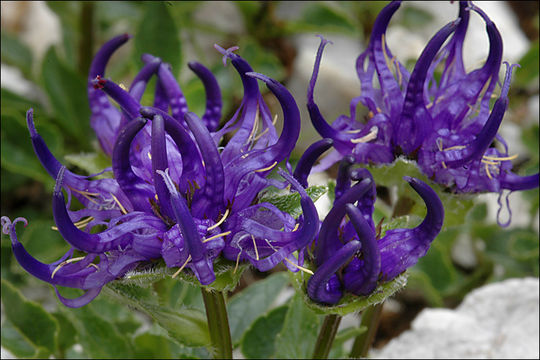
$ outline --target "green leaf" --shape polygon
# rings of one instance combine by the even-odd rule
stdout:
[[[30,220],[28,226],[24,229],[24,233],[19,238],[24,245],[27,251],[39,260],[46,263],[50,263],[56,261],[69,250],[70,247],[58,232],[51,229],[55,224],[53,218],[45,220],[40,219]]]
[[[434,287],[429,276],[424,272],[413,268],[408,271],[409,276],[407,280],[408,284],[408,288],[415,289],[421,289],[423,294],[431,307],[442,307],[444,304],[442,296]]]
[[[509,239],[509,252],[512,257],[520,261],[535,260],[537,261],[539,257],[539,246],[538,235],[536,232],[529,230],[524,230],[517,229],[512,231]]]
[[[151,291],[134,284],[123,284],[118,281],[107,284],[105,290],[108,295],[121,303],[127,304],[149,315],[163,328],[168,332],[169,336],[180,344],[184,344],[190,346],[202,346],[210,343],[210,339],[205,314],[198,310],[184,308],[177,311],[157,304],[157,296],[153,296]]]
[[[306,287],[307,281],[312,276],[302,271],[289,274],[293,287],[301,294],[305,304],[313,311],[317,314],[335,314],[343,316],[350,313],[361,311],[369,306],[380,303],[407,285],[407,272],[401,274],[391,281],[378,286],[369,296],[358,296],[351,294],[345,294],[337,305],[330,306],[322,305],[315,302],[310,299],[307,294]]]
[[[284,321],[283,328],[277,336],[275,342],[275,358],[310,358],[317,338],[320,325],[320,318],[308,306],[307,308],[298,293],[293,298],[290,304]]]
[[[415,269],[422,271],[430,278],[430,281],[434,288],[440,293],[447,291],[454,285],[457,280],[457,275],[456,270],[452,263],[449,249],[436,240],[432,244],[424,257],[420,258],[417,264],[415,265]]]
[[[4,63],[18,67],[25,76],[25,77],[30,78],[32,73],[33,56],[31,50],[23,43],[19,41],[17,37],[5,31],[2,31],[1,36],[1,59]]]
[[[45,348],[41,347],[37,347],[18,331],[9,320],[5,320],[2,324],[1,338],[2,346],[3,347],[19,358],[47,358],[50,352]]]
[[[278,272],[269,276],[263,280],[256,282],[231,298],[227,305],[232,340],[235,345],[239,343],[244,333],[257,318],[262,314],[266,312],[277,297],[280,292],[286,285],[288,280],[286,274],[282,272]]]
[[[513,79],[514,84],[521,87],[526,86],[533,83],[538,87],[539,65],[538,60],[540,49],[538,40],[536,40],[530,44],[530,47],[526,54],[518,61],[520,67],[515,70],[515,75]]]
[[[82,2],[76,1],[47,1],[47,6],[59,17],[62,28],[62,37],[63,41],[62,46],[65,61],[74,69],[76,68],[77,64],[77,53],[76,55],[80,33],[80,15]]]
[[[41,106],[42,105],[19,95],[5,88],[1,88],[0,92],[2,113],[3,115],[7,109],[14,110],[19,110],[23,115],[28,109],[33,107],[36,113]]]
[[[281,306],[258,318],[245,333],[242,339],[241,348],[243,355],[247,358],[259,359],[268,358],[268,359],[275,353],[275,340],[278,334],[282,330],[285,317],[289,306]]]
[[[140,22],[134,38],[135,44],[135,56],[138,60],[143,53],[148,53],[154,56],[160,57],[163,61],[169,63],[172,67],[173,74],[177,75],[180,68],[181,58],[181,44],[179,38],[179,30],[176,23],[171,16],[166,2],[156,2],[153,1],[144,3],[146,8],[143,16]]]
[[[67,317],[63,313],[59,312],[56,312],[52,314],[57,321],[59,325],[59,330],[57,338],[58,348],[60,354],[64,353],[72,346],[76,343],[77,331],[73,325]]]
[[[132,351],[126,338],[120,334],[112,322],[108,319],[104,319],[99,313],[95,311],[91,305],[87,305],[80,308],[75,309],[63,307],[60,308],[63,314],[72,322],[78,333],[78,341],[83,347],[85,352],[92,358],[128,358],[132,356]]]
[[[26,123],[25,114],[29,106],[27,103],[21,101],[6,91],[2,91],[2,118],[0,123],[1,129],[0,135],[1,139],[1,161],[2,168],[14,173],[23,175],[30,178],[54,185],[54,181],[43,168],[36,156],[32,145]],[[58,156],[62,153],[63,142],[58,128],[51,123],[50,119],[39,116],[39,119],[35,116],[37,130],[45,141],[52,153]]]
[[[112,166],[111,158],[107,157],[104,153],[100,152],[95,153],[88,153],[70,154],[63,156],[67,163],[74,165],[85,171],[89,175],[98,173],[102,171],[106,168]],[[112,178],[112,172],[107,172],[95,178],[99,179],[107,177]]]
[[[328,32],[341,33],[353,37],[358,36],[359,32],[353,17],[342,8],[333,4],[329,4],[321,2],[311,2],[305,9],[299,21],[290,21],[285,24],[286,30],[293,33],[300,32],[313,32],[311,31],[330,33]]]
[[[162,359],[171,358],[170,341],[166,337],[147,333],[144,333],[134,338],[134,342],[135,348],[135,358],[142,359]]]
[[[279,192],[274,193],[266,194],[261,197],[260,202],[266,202],[270,203],[274,205],[279,209],[288,213],[295,218],[297,218],[302,214],[302,210],[300,202],[300,195],[297,193],[288,194],[284,195]],[[314,202],[316,201],[323,195],[328,191],[328,187],[324,186],[311,186],[306,189],[307,193]]]
[[[80,147],[89,148],[89,134],[92,133],[89,125],[90,113],[86,91],[86,81],[77,73],[61,62],[56,53],[54,47],[50,47],[43,60],[42,67],[42,73],[43,83],[54,112],[57,124],[70,135],[79,142]]]
[[[42,347],[46,349],[48,353],[53,353],[56,349],[56,337],[59,327],[57,321],[38,304],[27,300],[24,297],[15,287],[5,280],[1,279],[1,298],[4,305],[5,313],[6,318],[11,321],[13,325],[26,339],[37,347]]]

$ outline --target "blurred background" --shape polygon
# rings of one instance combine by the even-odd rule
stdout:
[[[334,43],[325,49],[315,93],[316,101],[329,122],[348,111],[349,101],[359,95],[360,89],[354,66],[357,56],[365,49],[375,17],[386,2],[313,2],[279,1],[161,2],[127,1],[89,2],[1,1],[1,216],[28,218],[30,225],[20,232],[20,239],[30,253],[45,263],[57,260],[69,247],[52,229],[51,195],[54,184],[35,157],[25,124],[25,112],[33,107],[37,127],[55,156],[71,169],[81,174],[96,173],[110,165],[109,159],[101,153],[89,124],[90,114],[86,98],[86,77],[92,57],[102,44],[112,37],[127,32],[134,37],[116,52],[108,66],[106,76],[127,86],[142,64],[140,54],[148,52],[170,63],[192,111],[202,115],[205,101],[203,86],[186,66],[189,61],[198,61],[210,68],[217,77],[223,93],[224,119],[228,119],[239,104],[242,96],[241,82],[231,66],[224,67],[214,43],[224,47],[239,46],[237,53],[246,59],[255,70],[284,83],[293,94],[301,110],[303,126],[295,157],[320,137],[312,127],[306,109],[306,92],[319,42],[318,33]],[[491,194],[465,200],[469,213],[439,236],[426,256],[410,271],[409,286],[386,305],[375,345],[379,347],[407,328],[414,317],[424,306],[454,308],[473,289],[488,283],[516,277],[538,276],[538,190],[511,194],[512,226],[502,229],[496,223],[497,195]],[[519,153],[515,168],[522,175],[538,172],[539,36],[538,1],[478,2],[478,4],[496,24],[504,41],[504,60],[522,65],[515,73],[510,90],[510,105],[500,131],[509,144],[510,153]],[[442,26],[457,17],[457,2],[405,2],[391,22],[387,35],[388,47],[411,71],[416,59],[431,36]],[[1,235],[1,277],[10,281],[28,298],[39,303],[60,319],[70,316],[59,310],[51,287],[25,274],[12,256],[9,237]],[[473,13],[465,44],[464,54],[467,70],[479,67],[487,56],[488,42],[484,23]],[[102,319],[130,334],[140,331],[141,319],[101,297],[90,305],[98,313],[111,315]],[[179,289],[177,284],[167,284],[163,294],[183,293],[172,306],[198,306],[198,292]],[[74,339],[62,345],[62,354],[68,357],[92,355]],[[267,276],[250,269],[242,277],[240,289]],[[273,96],[266,96],[267,103],[279,114],[279,109]],[[2,336],[11,325],[2,315]],[[20,349],[9,349],[18,356],[25,353]],[[153,94],[153,81],[147,93]],[[151,96],[142,100],[150,105]],[[329,169],[330,178],[336,169]]]

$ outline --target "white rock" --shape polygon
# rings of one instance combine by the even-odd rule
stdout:
[[[539,280],[535,278],[525,278],[521,279],[511,279],[501,282],[487,285],[468,294],[460,306],[454,310],[444,309],[424,309],[412,323],[411,329],[389,342],[387,346],[380,350],[374,350],[371,357],[376,358],[539,358]]]

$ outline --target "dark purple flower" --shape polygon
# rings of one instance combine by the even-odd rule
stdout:
[[[361,95],[351,101],[349,116],[341,115],[330,125],[326,122],[314,101],[313,92],[323,50],[328,41],[322,38],[308,92],[308,108],[313,125],[322,136],[333,140],[335,151],[320,162],[318,169],[325,169],[345,156],[352,155],[356,163],[389,164],[401,155],[417,161],[419,167],[432,180],[457,193],[497,192],[502,194],[502,190],[524,190],[538,187],[539,174],[522,177],[512,172],[512,161],[517,155],[509,156],[507,144],[497,132],[507,107],[512,65],[507,67],[507,71],[498,100],[490,111],[489,102],[494,93],[502,60],[502,39],[496,26],[483,11],[469,2],[461,1],[458,19],[439,30],[428,43],[417,61],[412,74],[393,56],[385,41],[386,29],[393,15],[401,5],[397,0],[387,5],[376,19],[367,49],[357,58],[356,68],[361,84]],[[471,11],[479,14],[485,23],[490,45],[489,54],[483,66],[470,72],[465,71],[462,54],[462,50]],[[366,122],[358,121],[356,113],[358,103],[370,110]],[[440,81],[435,80],[435,70],[443,63]]]
[[[232,118],[218,130],[221,114],[221,94],[217,81],[209,70],[199,63],[190,63],[189,67],[203,82],[206,92],[206,111],[201,119],[189,110],[184,96],[169,67],[158,58],[146,54],[141,58],[145,64],[127,90],[104,77],[105,66],[115,50],[128,40],[129,35],[121,35],[107,42],[96,55],[90,69],[88,95],[92,113],[91,122],[103,151],[112,157],[112,178],[99,179],[77,175],[66,169],[52,154],[34,127],[32,108],[27,113],[27,122],[35,152],[43,166],[56,181],[53,197],[53,214],[59,232],[72,247],[63,258],[53,264],[44,264],[31,257],[17,239],[15,224],[26,219],[18,218],[12,223],[7,217],[2,217],[3,232],[10,235],[15,256],[19,262],[29,273],[51,284],[88,290],[79,299],[67,299],[57,294],[65,305],[75,307],[85,305],[96,296],[104,285],[136,267],[140,262],[163,258],[167,266],[180,268],[174,276],[185,268],[190,269],[202,285],[211,284],[216,278],[212,262],[221,254],[234,261],[247,260],[261,270],[268,270],[283,260],[295,271],[302,265],[303,257],[298,259],[292,254],[310,244],[317,230],[318,217],[313,203],[299,183],[289,174],[279,170],[286,183],[266,178],[278,162],[287,161],[299,135],[300,121],[298,108],[290,93],[279,83],[254,71],[240,56],[216,46],[230,60],[241,77],[244,87],[242,103]],[[256,204],[259,192],[269,186],[285,187],[289,183],[300,195],[304,214],[298,221],[270,204]],[[271,114],[260,93],[257,80],[263,81],[281,104],[284,116],[282,134],[278,136]],[[157,78],[153,106],[142,107],[140,101],[150,79],[154,74]],[[74,211],[69,210],[72,196],[83,204],[83,209]],[[97,233],[90,233],[97,224],[107,229]],[[88,254],[83,257],[73,257],[74,249]],[[120,109],[110,104],[109,97],[119,105]],[[67,205],[62,189],[68,194]],[[224,142],[224,134],[231,138]]]
[[[425,255],[431,243],[441,230],[444,218],[444,211],[441,201],[433,190],[425,183],[417,179],[409,177],[403,177],[423,199],[427,208],[427,214],[422,223],[413,229],[389,229],[382,238],[378,239],[372,217],[376,195],[375,184],[369,170],[360,168],[354,170],[350,167],[355,161],[351,155],[341,161],[336,184],[335,199],[333,207],[322,222],[315,245],[314,254],[314,263],[316,270],[307,285],[307,293],[312,300],[325,304],[337,304],[345,291],[362,296],[371,294],[379,284],[390,281],[410,267],[416,264],[419,258]],[[319,144],[313,147],[321,150],[325,145]],[[306,174],[310,170],[305,170],[297,175]],[[347,214],[349,221],[344,218]]]

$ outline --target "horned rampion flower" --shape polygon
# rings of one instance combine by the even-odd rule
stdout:
[[[314,70],[308,91],[308,108],[312,123],[322,137],[333,139],[335,151],[321,161],[318,169],[323,170],[347,155],[352,155],[357,163],[387,164],[402,156],[415,160],[426,176],[455,193],[495,192],[501,194],[504,189],[512,191],[531,189],[539,186],[539,174],[521,177],[512,172],[512,162],[518,155],[508,155],[508,146],[502,137],[497,133],[508,104],[508,93],[513,65],[507,67],[500,94],[496,95],[494,91],[498,81],[502,58],[502,39],[496,26],[483,11],[470,2],[460,1],[458,19],[441,28],[430,40],[417,60],[411,74],[393,55],[385,42],[385,32],[392,17],[401,5],[397,0],[387,5],[380,13],[375,21],[367,49],[357,58],[356,70],[361,83],[361,94],[350,102],[350,115],[341,115],[330,125],[326,122],[314,101],[314,89],[323,50],[329,41],[322,38],[316,58]],[[488,55],[482,67],[466,72],[463,60],[463,46],[471,12],[477,13],[485,23],[490,46]],[[361,103],[369,112],[365,121],[358,119],[357,108]],[[490,100],[493,96],[498,98],[490,111]],[[441,78],[436,80],[438,70]]]
[[[284,260],[293,271],[298,271],[303,260],[295,257],[294,252],[302,249],[314,238],[318,224],[318,216],[312,201],[294,178],[283,170],[277,170],[286,181],[271,180],[266,177],[278,163],[288,159],[299,135],[300,121],[298,107],[289,92],[279,83],[259,73],[255,73],[246,61],[232,52],[235,48],[226,50],[216,45],[216,49],[224,54],[224,64],[228,58],[242,79],[244,91],[242,102],[234,116],[219,129],[222,105],[220,88],[213,74],[200,63],[189,63],[190,69],[201,79],[206,91],[206,110],[201,119],[188,110],[185,98],[168,65],[150,54],[142,55],[144,64],[128,90],[104,77],[106,64],[114,52],[129,39],[129,35],[120,35],[107,42],[98,52],[92,63],[88,79],[88,96],[92,115],[90,120],[103,151],[112,158],[112,167],[103,171],[112,172],[113,178],[94,179],[72,173],[55,158],[35,128],[32,108],[27,113],[27,123],[34,149],[42,165],[56,181],[53,197],[53,214],[59,233],[72,246],[63,258],[51,264],[43,264],[31,256],[17,239],[15,224],[27,220],[2,217],[3,232],[10,235],[14,254],[21,266],[34,276],[55,286],[59,298],[66,306],[77,307],[85,305],[98,295],[104,285],[136,267],[140,262],[163,258],[167,267],[178,267],[174,277],[184,269],[192,272],[203,286],[210,284],[216,279],[212,262],[221,254],[233,261],[247,260],[260,270],[267,270]],[[299,193],[304,214],[298,221],[269,203],[256,203],[259,192],[269,186],[285,187],[288,183]],[[278,137],[270,111],[259,90],[258,80],[264,82],[280,103],[283,110],[283,131]],[[152,75],[157,77],[153,106],[141,106],[140,100]],[[87,290],[85,294],[74,300],[61,297],[57,285]],[[84,206],[81,210],[69,211],[72,196]],[[99,225],[106,230],[97,233],[90,230]],[[87,254],[73,258],[74,250]],[[118,104],[120,109],[110,102],[109,97]],[[227,143],[223,139],[226,134],[229,138]],[[67,205],[63,191],[67,193]]]
[[[335,198],[332,208],[321,223],[313,254],[316,270],[307,283],[307,294],[315,302],[332,305],[338,303],[345,292],[361,296],[370,295],[379,285],[392,280],[408,268],[416,264],[419,258],[426,254],[431,244],[442,228],[444,217],[443,205],[435,192],[426,184],[420,180],[406,176],[404,178],[425,202],[427,210],[425,218],[417,227],[410,229],[390,229],[381,239],[372,217],[376,195],[375,183],[370,172],[363,168],[351,168],[355,160],[350,154],[341,160],[336,181]],[[301,181],[305,181],[316,158],[332,145],[332,139],[324,139],[310,146],[299,162],[294,175]]]

